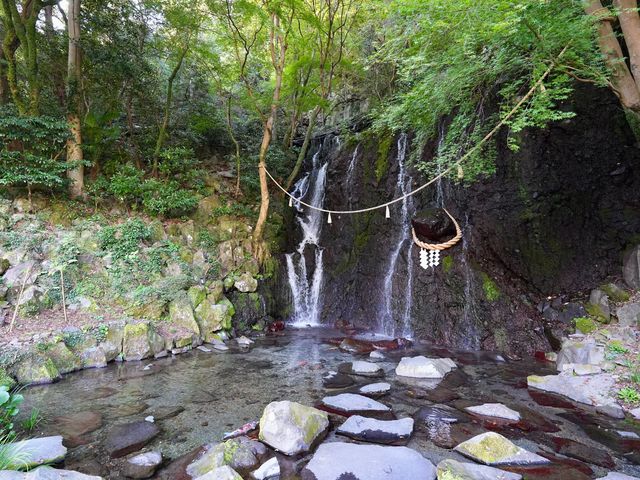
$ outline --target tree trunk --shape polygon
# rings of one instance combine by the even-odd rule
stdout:
[[[58,100],[58,104],[61,108],[65,108],[65,84],[63,72],[57,62],[52,65],[53,87],[54,94]],[[48,42],[52,45],[55,40],[55,31],[53,23],[53,6],[48,5],[44,7],[45,17],[45,36]]]
[[[159,157],[167,135],[167,131],[169,123],[171,106],[173,94],[173,84],[182,65],[188,49],[188,44],[180,53],[177,64],[175,66],[168,80],[167,92],[166,97],[163,120],[159,130],[156,146],[154,152],[153,159],[152,176],[158,177]]]
[[[637,0],[615,0],[614,4],[619,10],[618,16],[626,45],[629,52],[630,69],[637,85],[640,85],[640,16],[637,9]]]
[[[313,111],[309,119],[309,124],[306,131],[304,141],[300,151],[294,168],[287,181],[285,189],[289,190],[295,181],[299,173],[307,153],[317,118],[322,107],[318,104]]]
[[[624,60],[623,52],[614,32],[612,25],[613,17],[608,9],[603,7],[600,0],[587,0],[584,5],[586,13],[595,17],[598,21],[598,42],[606,63],[612,74],[612,84],[623,106],[636,112],[640,112],[640,92]]]
[[[69,40],[68,49],[67,105],[67,118],[70,130],[70,136],[67,142],[67,160],[71,165],[67,172],[67,176],[70,181],[70,194],[74,197],[82,197],[84,193],[84,174],[80,109],[80,97],[79,93],[81,66],[79,42],[80,38],[80,14],[81,0],[69,0],[68,7],[68,36]]]
[[[6,66],[7,61],[4,53],[4,49],[2,45],[0,45],[0,104],[5,105],[9,103],[10,97],[10,93],[8,81],[7,76]]]

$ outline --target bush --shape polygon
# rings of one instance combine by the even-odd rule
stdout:
[[[99,232],[98,236],[101,249],[112,254],[115,261],[116,260],[122,259],[139,250],[140,244],[150,238],[151,233],[148,227],[139,219],[134,219],[118,226],[109,226],[104,228]]]
[[[166,217],[178,217],[186,215],[193,212],[197,207],[199,199],[197,195],[193,191],[181,188],[179,184],[175,181],[171,181],[164,183],[157,180],[149,179],[144,184],[144,190],[142,202],[145,211],[151,215]]]
[[[135,204],[139,202],[143,191],[143,184],[144,172],[131,165],[123,165],[118,169],[117,173],[112,176],[109,183],[109,193],[122,203],[131,203]]]

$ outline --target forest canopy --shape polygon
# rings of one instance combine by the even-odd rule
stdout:
[[[510,146],[517,149],[520,132],[529,127],[541,127],[574,114],[561,106],[579,81],[612,88],[632,115],[640,109],[640,94],[635,82],[635,33],[631,25],[638,15],[636,2],[617,0],[612,4],[572,0],[237,0],[1,0],[0,98],[3,119],[0,123],[0,186],[13,192],[23,189],[68,190],[70,195],[95,202],[116,201],[161,217],[186,215],[196,207],[203,185],[203,171],[223,161],[231,165],[237,182],[233,196],[258,218],[254,238],[259,241],[270,208],[265,165],[290,187],[298,176],[313,133],[325,129],[349,131],[354,118],[380,135],[400,131],[414,131],[419,144],[438,139],[438,161],[419,165],[427,173],[452,163],[480,139],[521,98],[551,65],[552,73],[507,125]],[[469,178],[492,172],[490,144],[468,165]],[[413,149],[419,162],[420,148]]]

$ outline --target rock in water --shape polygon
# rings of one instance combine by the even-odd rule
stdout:
[[[403,357],[400,363],[396,368],[396,375],[414,378],[443,379],[447,373],[456,368],[456,364],[450,358],[435,359],[427,358],[423,356],[415,357]]]
[[[564,371],[564,364],[585,364],[598,365],[604,361],[604,348],[596,345],[594,340],[585,341],[581,340],[572,340],[571,339],[564,341],[561,350],[558,354],[556,363],[558,371]]]
[[[266,462],[258,469],[253,472],[252,475],[256,480],[268,480],[274,478],[279,478],[280,472],[280,468],[279,464],[278,459],[274,457]]]
[[[436,470],[433,464],[417,452],[406,447],[389,447],[373,445],[361,445],[335,442],[337,443],[326,443],[320,446],[307,466],[303,469],[301,474],[302,480],[428,480],[436,480]]]
[[[381,403],[362,395],[347,393],[334,396],[327,396],[322,399],[322,404],[331,409],[342,413],[351,414],[372,414],[389,412],[391,408]]]
[[[27,472],[10,471],[6,470],[0,471],[0,480],[103,480],[102,477],[87,475],[73,471],[55,469],[48,466],[43,466]]]
[[[16,468],[28,469],[47,464],[54,464],[63,460],[67,452],[67,448],[63,446],[63,436],[52,436],[48,437],[37,438],[6,444],[4,448],[8,451],[14,451],[19,453],[16,465],[11,465]]]
[[[143,479],[150,478],[155,472],[162,462],[162,454],[158,451],[152,451],[136,455],[128,459],[124,467],[124,475],[130,478],[139,479]]]
[[[504,471],[492,467],[460,462],[451,459],[447,459],[440,462],[437,467],[437,472],[438,478],[462,480],[521,480],[522,476],[518,474]]]
[[[571,370],[558,375],[540,376],[528,376],[527,381],[529,387],[565,396],[577,402],[589,405],[595,406],[599,411],[615,418],[624,418],[624,411],[617,401],[611,394],[615,385],[615,380],[610,374],[606,373],[596,375],[582,376],[574,376]]]
[[[314,443],[323,437],[329,426],[328,416],[325,412],[290,401],[271,402],[266,408],[260,420],[260,428],[259,439],[273,448],[287,455],[294,455],[308,451]]]
[[[367,376],[378,376],[382,374],[382,367],[379,365],[374,363],[363,361],[355,361],[351,363],[351,372],[356,375]]]
[[[241,476],[234,470],[228,466],[223,466],[215,469],[211,471],[204,475],[195,478],[195,480],[243,480]]]
[[[455,226],[444,210],[440,208],[432,208],[419,211],[412,220],[412,225],[419,237],[427,241],[436,242],[453,237],[456,233]]]
[[[534,465],[551,463],[545,458],[519,447],[500,434],[493,432],[488,432],[476,436],[462,443],[455,447],[456,451],[469,458],[480,463],[493,466],[502,465]]]
[[[220,467],[227,466],[235,470],[247,471],[256,467],[259,463],[258,456],[262,452],[265,447],[258,442],[251,440],[246,437],[240,437],[218,444],[207,445],[202,455],[188,466],[186,470],[189,475],[194,478],[202,476]]]
[[[105,443],[105,447],[107,451],[112,458],[117,458],[139,450],[152,440],[156,436],[160,433],[160,429],[153,423],[141,421],[131,423],[118,425],[113,428],[107,437]]]
[[[468,407],[464,409],[476,415],[486,416],[515,421],[520,421],[520,414],[516,411],[511,409],[500,403],[489,403],[481,405]]]
[[[601,477],[597,480],[640,480],[638,477],[634,477],[624,474],[616,472],[609,472],[606,477]]]
[[[366,385],[361,387],[358,391],[360,394],[368,396],[381,396],[387,393],[391,390],[391,384],[384,382],[377,383]]]
[[[333,371],[330,371],[322,378],[323,382],[323,387],[331,389],[339,389],[346,388],[354,384],[353,380],[350,376]]]
[[[398,445],[407,443],[413,431],[414,421],[410,418],[386,421],[368,418],[356,415],[349,418],[337,429],[337,433],[357,440],[388,445]]]

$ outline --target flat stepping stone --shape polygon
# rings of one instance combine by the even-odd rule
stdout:
[[[364,361],[355,361],[351,363],[351,373],[355,375],[366,376],[381,376],[383,373],[382,367],[378,364],[370,362]]]
[[[357,440],[388,445],[405,445],[413,432],[414,422],[412,418],[406,418],[398,420],[378,420],[356,415],[350,417],[337,429],[337,433]]]
[[[323,387],[331,389],[338,389],[350,387],[354,384],[354,380],[348,375],[340,373],[333,371],[331,371],[322,377],[323,383]]]
[[[66,438],[80,437],[81,436],[94,431],[102,427],[103,423],[102,415],[100,413],[89,411],[84,411],[73,414],[56,417],[53,421],[53,423],[58,431]]]
[[[609,373],[583,376],[576,376],[571,372],[566,372],[559,375],[539,376],[531,376],[527,378],[528,387],[564,396],[574,401],[596,407],[598,412],[617,418],[624,418],[624,411],[612,394],[615,389],[615,379]]]
[[[11,471],[7,470],[0,471],[0,480],[103,480],[102,477],[87,475],[74,471],[57,469],[47,466],[42,466],[28,472]]]
[[[37,438],[6,444],[3,448],[9,451],[19,452],[17,463],[14,467],[24,469],[31,469],[38,466],[48,464],[53,464],[63,461],[67,453],[67,449],[63,444],[63,436],[51,436],[47,437]]]
[[[162,454],[158,451],[152,451],[136,455],[128,459],[124,466],[124,475],[127,477],[137,479],[145,479],[151,477],[162,463]]]
[[[370,353],[369,356],[371,359],[380,360],[385,359],[385,355],[380,351],[379,350],[375,350]]]
[[[280,468],[278,460],[275,456],[262,465],[256,470],[252,474],[253,478],[257,480],[268,480],[274,478],[279,478],[280,474]]]
[[[112,458],[117,458],[138,451],[148,443],[160,433],[160,429],[156,424],[145,421],[139,421],[121,425],[113,427],[105,442],[105,447],[107,451]]]
[[[492,467],[468,463],[459,462],[451,459],[447,459],[440,462],[437,467],[437,472],[438,478],[472,480],[521,480],[522,476],[518,474],[504,471]]]
[[[499,418],[514,421],[520,421],[521,417],[517,411],[513,410],[502,404],[498,403],[488,403],[476,406],[466,407],[465,410],[471,413],[478,415]]]
[[[503,465],[507,466],[538,465],[551,463],[548,459],[519,447],[500,434],[493,432],[488,432],[476,436],[456,446],[454,450],[475,461],[486,465],[495,466]]]
[[[336,442],[322,444],[318,449],[309,463],[301,472],[301,480],[428,480],[436,480],[436,469],[432,463],[414,450],[404,447],[390,447],[374,445],[362,445]]]
[[[391,390],[391,384],[384,382],[380,382],[378,383],[370,384],[360,387],[358,391],[360,394],[368,396],[379,396],[383,395],[387,393]]]
[[[377,401],[362,395],[347,393],[334,396],[327,396],[322,399],[322,404],[326,407],[339,412],[349,414],[372,413],[383,413],[390,412],[391,408]]]
[[[415,357],[403,357],[396,369],[396,375],[412,378],[431,379],[442,379],[451,371],[457,367],[455,363],[449,358],[427,358],[423,356]]]

